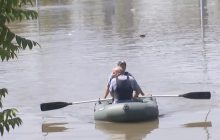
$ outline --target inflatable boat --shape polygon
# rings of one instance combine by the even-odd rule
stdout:
[[[158,110],[158,106],[156,100],[156,98],[152,97],[143,97],[145,98],[141,98],[134,100],[133,100],[126,102],[118,103],[114,104],[111,99],[104,101],[99,101],[95,104],[94,111],[94,119],[98,121],[102,121],[119,122],[135,122],[146,121],[158,118],[159,111]]]

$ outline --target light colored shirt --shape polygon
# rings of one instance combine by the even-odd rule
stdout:
[[[111,94],[112,96],[116,90],[117,85],[116,80],[116,78],[112,78],[110,82],[109,89],[109,90]],[[129,76],[129,80],[132,88],[134,92],[135,91],[138,91],[140,88],[135,79],[131,76]],[[118,79],[121,80],[126,80],[127,78],[127,76],[125,75],[122,75],[118,76]]]
[[[110,74],[109,78],[108,76],[108,81],[107,86],[109,87],[112,79],[114,78],[112,74]],[[126,71],[125,74],[126,75],[133,77],[130,73]]]

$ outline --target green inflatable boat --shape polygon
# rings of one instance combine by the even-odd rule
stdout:
[[[120,122],[137,122],[150,120],[158,118],[159,111],[158,110],[158,106],[155,98],[153,97],[147,97],[143,98],[139,98],[139,99],[128,102],[119,103],[115,104],[112,104],[112,100],[100,101],[95,104],[94,113],[94,119],[100,121]]]

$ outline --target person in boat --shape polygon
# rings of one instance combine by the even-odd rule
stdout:
[[[117,67],[114,68],[113,69],[111,75],[109,77],[107,85],[104,96],[104,99],[107,98],[108,94],[109,96],[109,90],[110,84],[112,79],[116,77],[114,76],[116,76],[118,72],[118,68],[116,68],[119,67],[121,67],[122,71],[123,74],[126,75],[133,77],[134,80],[136,81],[134,77],[127,71],[126,70],[126,62],[124,61],[119,61],[117,64]],[[138,84],[137,85],[139,89],[140,93],[142,96],[145,95],[144,93]]]
[[[117,67],[113,69],[114,75],[114,76],[110,82],[109,91],[109,92],[113,98],[114,102],[115,103],[126,102],[130,101],[134,98],[137,98],[140,93],[141,95],[142,91],[141,92],[140,88],[136,81],[132,76],[126,75],[124,74],[123,69],[119,66],[117,66]],[[135,94],[133,96],[133,93],[135,90]]]

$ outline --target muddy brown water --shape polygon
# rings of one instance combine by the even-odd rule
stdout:
[[[220,123],[219,119],[220,112],[219,108],[220,74],[220,2],[216,0],[209,1],[205,0],[136,0],[95,0],[48,0],[38,2],[35,8],[39,13],[39,19],[35,21],[23,22],[10,25],[13,31],[23,36],[34,40],[40,43],[42,47],[20,52],[18,59],[0,63],[0,86],[8,88],[9,94],[4,100],[4,108],[16,107],[19,111],[19,115],[23,120],[23,125],[0,138],[6,140],[22,140],[26,139],[37,140],[60,140],[64,139],[99,140],[107,139],[142,140],[162,140],[166,139],[191,140],[218,140],[220,136],[219,131]],[[82,104],[71,106],[56,110],[44,112],[40,112],[40,104],[44,102],[61,101],[69,102],[96,99],[103,97],[104,87],[111,69],[115,66],[118,60],[127,60],[127,70],[132,73],[146,93],[169,95],[180,94],[195,91],[212,91],[212,100],[194,100],[170,97],[157,98],[160,114],[158,120],[148,122],[127,124],[119,123],[106,123],[95,122],[93,118],[93,111],[94,103]]]

